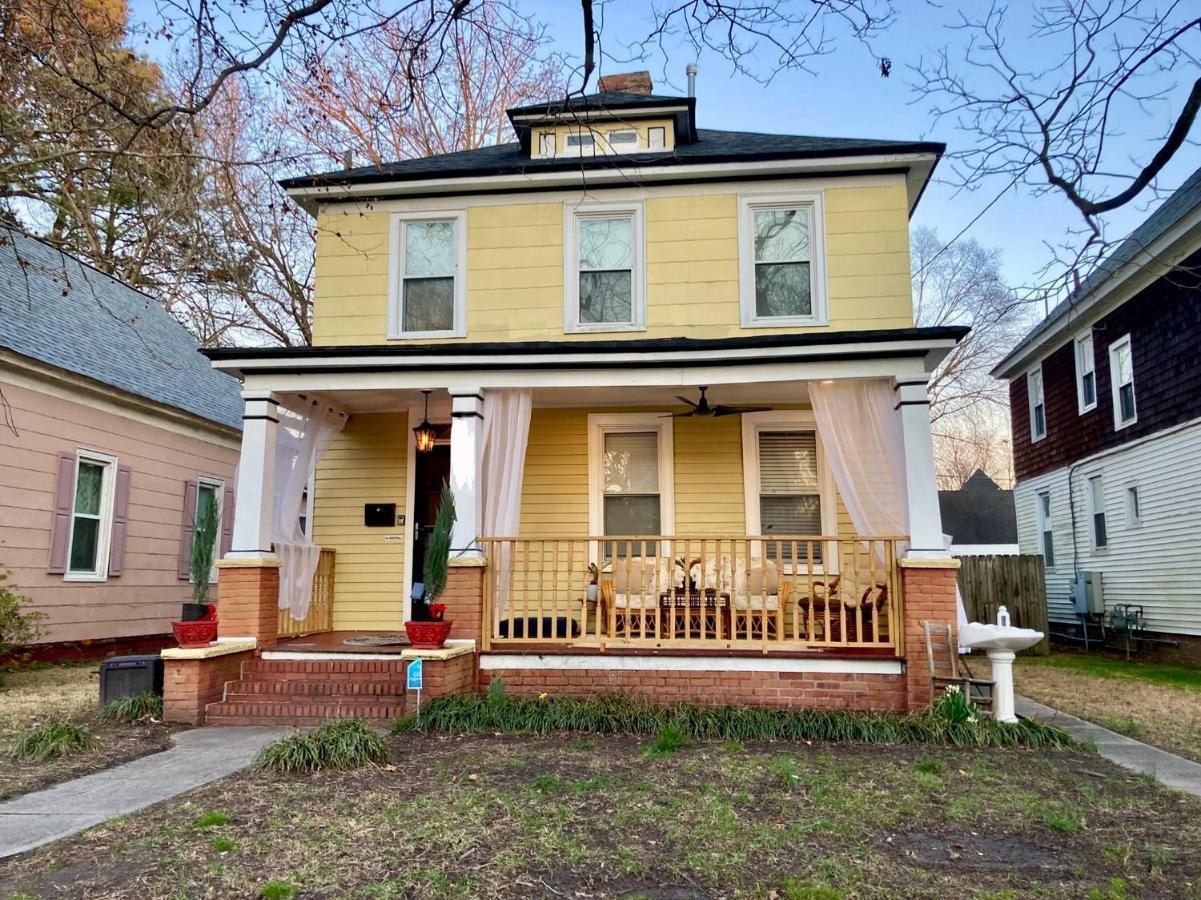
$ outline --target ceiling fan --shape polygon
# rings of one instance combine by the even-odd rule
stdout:
[[[659,417],[677,417],[710,416],[715,417],[757,412],[770,411],[772,407],[754,406],[737,407],[720,405],[710,405],[706,396],[707,386],[699,386],[700,395],[699,402],[694,402],[678,394],[676,398],[691,408],[689,412],[669,414]]]

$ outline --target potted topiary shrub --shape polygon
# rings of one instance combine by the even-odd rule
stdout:
[[[419,649],[438,649],[443,647],[454,622],[445,619],[446,605],[437,601],[445,589],[447,582],[452,528],[456,520],[454,498],[449,486],[443,483],[440,505],[426,550],[424,561],[424,595],[420,601],[428,606],[430,621],[408,620],[404,625],[412,647]]]
[[[190,571],[192,579],[192,603],[207,607],[207,614],[197,620],[177,621],[172,623],[173,632],[181,648],[206,648],[217,636],[216,606],[208,603],[208,592],[218,525],[218,511],[214,493],[214,501],[201,507],[197,518],[190,560]]]

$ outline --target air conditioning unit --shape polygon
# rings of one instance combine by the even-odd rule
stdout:
[[[1072,588],[1072,599],[1076,614],[1102,615],[1105,609],[1102,582],[1102,572],[1079,572]]]

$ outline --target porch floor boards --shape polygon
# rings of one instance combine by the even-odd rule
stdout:
[[[333,631],[317,633],[304,636],[281,639],[269,650],[287,652],[332,653],[398,655],[409,648],[409,643],[404,631],[374,630],[355,630],[353,631]],[[379,635],[399,638],[404,642],[394,645],[378,646],[345,644],[346,639]]]

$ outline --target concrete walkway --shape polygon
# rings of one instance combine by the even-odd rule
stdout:
[[[1020,696],[1016,700],[1016,711],[1019,716],[1036,719],[1061,728],[1083,743],[1092,742],[1101,756],[1131,771],[1152,775],[1165,786],[1188,793],[1201,798],[1201,765],[1178,756]]]
[[[180,732],[174,736],[175,747],[43,790],[0,803],[0,858],[18,854],[84,830],[116,816],[128,814],[229,775],[249,765],[264,746],[297,730],[285,727],[207,727]]]

